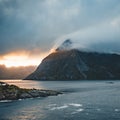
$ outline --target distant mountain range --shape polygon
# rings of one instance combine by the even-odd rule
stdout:
[[[70,40],[68,40],[61,44],[65,46],[61,46],[56,49],[56,52],[54,52],[47,56],[32,74],[28,75],[25,79],[39,80],[85,80],[83,79],[90,80],[95,80],[120,79],[120,55],[116,54],[101,53],[93,52],[88,52],[82,51],[75,49],[70,49],[71,44]],[[68,48],[69,46],[69,50]]]
[[[36,66],[32,66],[22,67],[23,66],[19,67],[12,67],[8,68],[3,65],[0,65],[0,79],[23,79],[24,78],[31,73],[36,69]]]

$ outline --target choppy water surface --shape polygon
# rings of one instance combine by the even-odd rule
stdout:
[[[120,120],[120,81],[108,82],[110,81],[56,81],[58,82],[52,81],[41,82],[37,81],[27,81],[18,80],[14,81],[6,81],[11,84],[15,84],[21,87],[26,88],[35,88],[50,89],[63,91],[64,93],[63,95],[53,96],[48,97],[44,98],[39,98],[22,100],[14,101],[4,101],[0,102],[0,120]]]

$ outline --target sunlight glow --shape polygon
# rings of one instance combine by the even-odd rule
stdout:
[[[41,57],[35,56],[29,56],[28,54],[22,53],[13,53],[15,54],[11,53],[13,54],[9,53],[11,54],[7,54],[1,57],[3,58],[0,58],[0,63],[1,65],[5,65],[7,67],[15,67],[24,66],[39,65],[44,57],[45,56],[39,56]]]
[[[1,59],[0,64],[3,64],[7,67],[13,67],[26,66],[35,65],[39,65],[41,61],[39,60],[40,61],[34,60],[18,60],[14,61],[10,60],[2,60]]]
[[[53,47],[50,51],[50,53],[52,53],[56,52],[56,49],[54,48]]]

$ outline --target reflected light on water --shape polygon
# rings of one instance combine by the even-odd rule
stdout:
[[[38,81],[26,80],[0,80],[0,81],[5,82],[11,85],[11,84],[14,85],[15,85],[22,88],[27,88],[32,89],[33,88],[40,89],[44,89],[44,88],[40,83],[40,81],[38,84]]]

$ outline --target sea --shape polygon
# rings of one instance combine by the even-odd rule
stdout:
[[[33,88],[44,89],[57,90],[62,92],[63,94],[56,96],[42,97],[30,99],[22,99],[11,101],[8,100],[4,101],[0,101],[0,120],[120,120],[120,80],[113,81],[111,80],[106,81],[104,80],[95,81],[97,80],[68,81],[49,81],[19,80],[3,80],[9,84],[13,84],[23,88]]]

